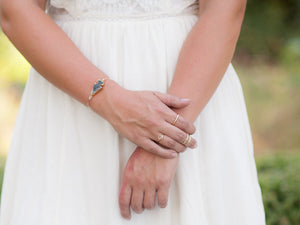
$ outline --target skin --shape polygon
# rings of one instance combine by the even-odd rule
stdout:
[[[166,207],[170,185],[175,173],[179,159],[179,153],[172,159],[165,159],[160,157],[172,158],[171,152],[182,152],[187,148],[181,144],[186,136],[185,132],[193,134],[196,129],[192,124],[205,106],[220,82],[232,58],[240,30],[246,4],[246,0],[227,0],[226,4],[221,0],[199,0],[199,19],[187,37],[179,56],[176,69],[172,83],[168,91],[169,95],[151,92],[135,92],[124,89],[112,80],[107,80],[101,94],[97,94],[91,102],[91,108],[101,116],[108,120],[118,132],[139,146],[130,157],[123,175],[119,198],[121,214],[124,218],[131,218],[130,208],[139,213],[146,208],[152,209],[155,204],[155,195],[157,194],[159,207]],[[37,71],[52,83],[85,105],[91,89],[91,85],[99,78],[108,77],[104,73],[87,60],[68,37],[44,12],[45,0],[1,0],[1,26],[6,35]],[[136,111],[130,111],[123,102],[118,101],[118,96],[129,96],[125,99],[132,99],[131,104],[144,111],[142,115],[155,115],[150,118],[141,116],[136,118]],[[166,134],[160,145],[154,142],[160,133]],[[181,115],[175,126],[169,126],[176,116],[176,111]],[[195,147],[197,142],[193,139],[188,147]],[[191,100],[182,100],[174,95]],[[118,110],[111,110],[114,106],[118,106]],[[123,92],[116,97],[112,94]],[[46,29],[48,32],[39,32]],[[127,128],[131,132],[126,132]],[[163,176],[160,171],[164,171]]]
[[[174,110],[192,122],[194,122],[215,91],[232,59],[233,55],[240,32],[246,6],[246,0],[227,0],[226,2],[222,0],[199,0],[199,18],[188,35],[182,47],[178,60],[173,80],[168,92],[177,96],[191,99],[191,103],[186,107]],[[167,206],[169,190],[172,181],[179,161],[179,153],[177,158],[173,159],[164,159],[145,151],[141,147],[137,147],[128,161],[124,172],[119,195],[119,203],[121,215],[127,219],[131,218],[131,208],[137,213],[141,213],[145,209],[152,209],[155,205],[156,198],[154,194],[157,194],[158,205],[163,208]]]
[[[36,70],[50,82],[83,104],[86,104],[93,84],[97,79],[101,79],[108,76],[95,66],[84,56],[70,39],[55,23],[44,11],[46,0],[1,0],[1,27],[5,34]],[[166,158],[173,158],[177,156],[177,153],[185,151],[186,147],[182,143],[185,139],[187,133],[193,134],[195,130],[194,124],[182,116],[180,116],[175,126],[171,124],[176,116],[173,108],[178,109],[183,108],[190,104],[190,100],[179,98],[173,95],[149,91],[133,91],[125,89],[109,78],[105,83],[105,88],[99,93],[93,97],[90,103],[90,108],[108,121],[113,127],[120,134],[137,145],[150,152]],[[159,145],[156,140],[160,134],[165,134],[165,139]],[[193,138],[187,147],[196,148],[196,142]]]

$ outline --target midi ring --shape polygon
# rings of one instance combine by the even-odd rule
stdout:
[[[189,138],[186,144],[186,146],[188,146],[192,138],[189,134]]]
[[[184,145],[188,145],[190,143],[191,139],[190,133],[189,135],[187,132],[187,135],[185,139],[182,143]]]
[[[163,139],[164,135],[163,134],[159,134],[161,135],[158,135],[157,139],[158,141],[156,142],[159,142]]]
[[[172,123],[172,125],[176,125],[175,124],[177,121],[179,117],[179,114],[177,114],[175,119]]]

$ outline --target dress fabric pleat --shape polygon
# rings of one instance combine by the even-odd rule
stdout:
[[[158,206],[152,210],[146,210],[141,214],[134,213],[130,221],[123,219],[119,212],[118,197],[122,174],[128,159],[137,146],[120,136],[107,121],[50,83],[32,68],[23,94],[6,163],[1,203],[0,225],[121,225],[125,224],[152,225],[265,225],[265,218],[260,188],[254,159],[251,133],[241,84],[233,67],[230,63],[222,80],[214,94],[195,122],[197,131],[193,136],[198,142],[197,149],[189,149],[181,155],[177,171],[171,186],[168,206],[161,210]],[[132,90],[149,90],[166,92],[172,80],[178,58],[183,42],[198,19],[194,0],[133,1],[127,0],[102,1],[70,0],[54,0],[48,2],[49,9],[48,13],[90,61],[123,87]],[[89,6],[94,8],[89,13]]]

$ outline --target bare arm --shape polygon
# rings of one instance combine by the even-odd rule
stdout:
[[[232,58],[240,31],[244,13],[246,2],[245,0],[199,0],[200,7],[199,18],[184,42],[178,60],[176,69],[173,80],[168,92],[178,96],[190,98],[192,102],[190,105],[182,109],[174,109],[179,113],[191,121],[195,120],[211,97],[219,84]],[[119,195],[119,205],[122,216],[129,219],[131,217],[130,206],[136,213],[141,213],[144,208],[152,209],[155,205],[155,193],[157,192],[159,206],[164,207],[167,205],[169,190],[172,181],[178,164],[179,156],[175,159],[163,159],[145,151],[142,148],[138,147],[128,161],[124,172]],[[164,171],[163,175],[160,171]],[[144,175],[142,178],[140,174]]]
[[[177,112],[184,116],[191,121],[195,120],[207,103],[215,91],[232,59],[233,55],[240,32],[241,25],[243,20],[246,4],[246,0],[199,0],[199,19],[196,23],[187,37],[182,47],[178,60],[173,80],[168,93],[181,97],[191,98],[192,102],[187,108],[177,110]]]
[[[93,83],[98,79],[108,76],[90,62],[80,51],[67,35],[60,28],[45,12],[45,8],[46,0],[1,0],[1,25],[4,32],[16,47],[40,74],[53,84],[80,102],[86,105]],[[177,114],[168,107],[173,106],[180,108],[184,107],[190,103],[176,97],[160,93],[156,94],[149,91],[139,92],[127,90],[121,87],[115,82],[111,80],[106,80],[104,89],[91,100],[91,108],[110,123],[115,129],[119,133],[137,145],[142,146],[146,150],[167,158],[175,157],[177,152],[185,150],[178,144],[182,141],[179,137],[183,136],[185,132],[189,132],[193,133],[195,130],[192,123],[181,117],[177,126],[170,126],[170,122]],[[175,147],[169,149],[167,144],[163,147],[159,145],[155,142],[159,133],[165,133],[178,143]],[[190,147],[193,147],[194,139]]]
[[[1,0],[1,23],[3,31],[17,48],[37,71],[52,83],[85,105],[91,89],[91,85],[99,78],[107,77],[106,75],[87,60],[65,33],[64,33],[44,11],[46,0],[28,0],[24,1],[12,0]]]

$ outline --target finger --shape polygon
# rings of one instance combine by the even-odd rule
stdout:
[[[150,187],[149,189],[145,191],[144,200],[143,204],[144,208],[149,209],[151,209],[155,207],[156,194],[156,190],[152,188],[152,190]]]
[[[187,119],[180,115],[179,116],[176,120],[176,118],[178,114],[175,114],[173,110],[172,112],[169,116],[168,114],[166,121],[172,125],[175,126],[185,132],[190,134],[194,134],[196,130],[196,129],[193,123],[187,120]],[[175,124],[174,125],[174,121],[176,121]]]
[[[166,135],[163,135],[162,139],[158,142],[161,146],[174,150],[179,153],[182,152],[184,152],[186,148],[186,146],[178,142],[171,138]]]
[[[139,214],[143,212],[144,209],[143,206],[144,193],[141,189],[135,188],[134,188],[132,193],[131,204],[130,202],[132,210]]]
[[[157,192],[158,203],[159,207],[164,208],[166,207],[168,202],[169,188],[167,185],[163,185],[165,186],[160,187]]]
[[[166,123],[165,126],[162,126],[163,128],[164,129],[159,132],[166,134],[164,135],[168,136],[175,141],[181,144],[183,144],[187,137],[187,133],[184,132],[178,128],[168,123]],[[197,143],[195,139],[191,137],[191,140],[184,146],[191,148],[195,148],[197,147]],[[167,130],[164,130],[165,129]]]
[[[155,142],[156,140],[157,142],[156,138],[151,139],[147,139],[142,147],[146,150],[150,152],[163,158],[170,159],[175,158],[179,155],[178,154],[176,151],[169,149],[164,148]]]
[[[122,217],[124,217],[126,219],[130,219],[131,217],[130,206],[130,202],[131,198],[132,190],[130,186],[123,183],[122,184],[120,189],[119,198],[119,206]]]
[[[178,108],[182,108],[185,107],[190,104],[191,100],[190,99],[180,98],[176,96],[168,94],[157,92],[153,92],[163,103],[170,107]]]

